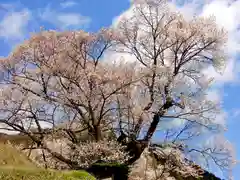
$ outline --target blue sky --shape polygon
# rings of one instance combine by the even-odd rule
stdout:
[[[20,0],[16,1],[12,0],[0,0],[3,8],[0,9],[0,56],[7,56],[8,54],[14,46],[30,36],[30,33],[39,31],[41,25],[46,29],[56,29],[60,30],[69,29],[82,29],[93,32],[98,30],[102,27],[107,27],[112,25],[116,18],[123,13],[129,13],[130,0],[80,0],[76,1],[58,0]],[[240,159],[240,146],[239,133],[240,122],[239,118],[240,114],[240,107],[238,102],[240,102],[239,89],[239,76],[240,68],[239,64],[240,36],[239,26],[240,22],[238,9],[240,8],[240,0],[210,0],[207,5],[204,0],[194,0],[187,4],[180,0],[176,0],[177,4],[182,6],[177,8],[184,13],[186,17],[190,16],[197,12],[201,15],[208,15],[212,13],[216,16],[216,20],[219,25],[225,27],[229,32],[228,53],[229,51],[229,62],[223,75],[216,74],[212,69],[208,69],[207,72],[210,76],[214,76],[216,80],[211,96],[223,101],[224,115],[227,121],[228,129],[226,136],[234,145],[236,147],[238,154],[238,159]],[[234,175],[235,179],[240,179],[240,166],[237,166],[234,171]]]

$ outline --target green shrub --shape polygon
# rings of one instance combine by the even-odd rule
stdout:
[[[67,171],[63,173],[65,175],[63,176],[72,177],[76,179],[82,179],[89,180],[93,180],[97,179],[88,173],[84,171]]]

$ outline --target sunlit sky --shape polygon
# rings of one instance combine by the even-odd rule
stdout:
[[[16,1],[4,0],[0,0],[1,7],[0,10],[0,56],[7,56],[16,45],[31,35],[31,32],[38,32],[42,26],[45,29],[55,29],[59,30],[74,29],[82,29],[93,32],[98,30],[102,27],[108,27],[112,25],[121,14],[128,12],[130,5],[130,0],[78,0],[74,1],[54,0],[20,0]],[[209,0],[205,2],[204,0],[188,0],[188,4],[183,0],[176,0],[174,3],[184,14],[187,17],[191,16],[195,13],[201,16],[215,15],[218,25],[223,27],[228,30],[229,34],[228,48],[229,58],[225,71],[222,76],[218,74],[212,69],[208,69],[208,74],[216,78],[216,83],[211,92],[211,97],[224,101],[223,102],[224,113],[222,118],[226,118],[228,129],[226,136],[234,145],[237,150],[239,159],[240,153],[240,145],[239,134],[240,120],[238,119],[240,114],[240,107],[238,103],[240,101],[240,97],[238,92],[240,79],[239,80],[240,65],[238,60],[240,47],[240,17],[240,0]],[[234,175],[235,179],[240,179],[240,168],[239,166],[234,169]]]

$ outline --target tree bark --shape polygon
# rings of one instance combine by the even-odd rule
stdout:
[[[165,114],[167,110],[173,106],[174,104],[173,100],[169,97],[166,100],[166,102],[164,104],[154,116],[150,126],[146,135],[144,138],[145,141],[150,141],[150,140],[152,137],[157,127],[161,117]]]
[[[96,141],[100,141],[102,138],[101,134],[102,136],[101,131],[101,130],[99,125],[95,125],[93,126],[94,128],[94,136]]]

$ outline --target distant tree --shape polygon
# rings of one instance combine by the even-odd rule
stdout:
[[[8,57],[1,60],[1,68],[10,75],[5,77],[1,86],[2,94],[0,103],[0,122],[6,125],[4,129],[17,131],[27,135],[35,142],[38,148],[44,149],[54,157],[74,168],[79,167],[80,163],[53,150],[44,142],[51,131],[53,137],[57,130],[62,132],[62,136],[68,139],[70,146],[81,147],[77,134],[85,130],[92,137],[89,146],[98,142],[102,144],[109,139],[103,134],[110,131],[119,136],[118,141],[127,146],[129,151],[134,151],[135,155],[129,162],[135,161],[150,142],[158,127],[166,118],[170,122],[177,119],[180,125],[168,128],[162,141],[180,144],[185,152],[190,155],[194,152],[200,153],[207,163],[211,160],[222,169],[230,169],[234,159],[233,151],[222,137],[219,142],[197,147],[191,146],[190,140],[211,134],[222,134],[224,127],[215,118],[217,114],[222,112],[220,105],[205,96],[210,85],[209,81],[202,72],[203,69],[212,66],[219,68],[225,63],[224,47],[227,37],[226,31],[218,28],[213,18],[195,18],[189,21],[185,20],[181,14],[173,12],[169,9],[167,1],[159,0],[148,0],[144,1],[133,1],[134,10],[131,19],[122,19],[115,29],[104,29],[97,33],[88,33],[81,31],[68,31],[64,32],[44,31],[34,35],[17,47]],[[111,62],[110,53],[131,54],[134,61],[128,62]],[[116,149],[120,159],[126,156]],[[65,126],[60,128],[59,124],[61,120],[65,122]],[[44,129],[47,125],[49,129],[48,134]],[[93,153],[98,153],[98,147]],[[32,126],[36,128],[33,132]]]

